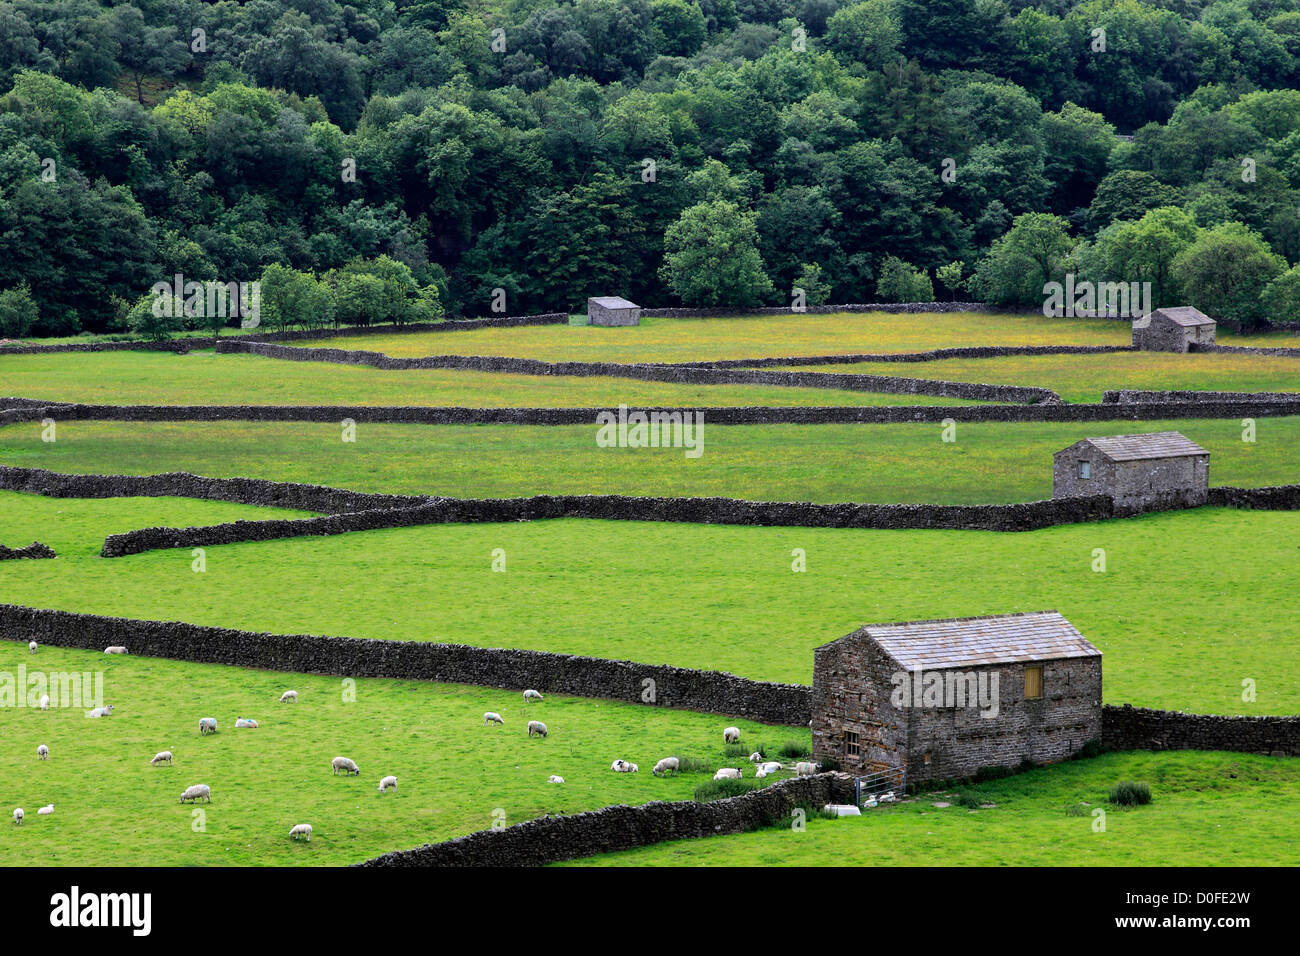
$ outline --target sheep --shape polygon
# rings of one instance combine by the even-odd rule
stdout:
[[[752,753],[751,753],[748,759],[752,763],[758,764],[763,761],[763,754],[757,751]]]
[[[548,736],[548,730],[545,724],[540,721],[532,720],[528,722],[527,729],[529,738],[536,735],[544,738]]]
[[[884,793],[879,797],[879,803],[892,803],[897,801],[894,793],[892,790]]]
[[[157,765],[164,763],[170,765],[172,764],[173,756],[172,752],[168,750],[158,752],[150,761],[151,765]]]
[[[29,653],[34,654],[36,653],[38,646],[36,641],[33,640],[29,642]]]
[[[49,753],[48,745],[42,744],[37,746],[38,759],[43,760],[48,759]]]
[[[298,692],[295,690],[286,690],[279,699],[279,702],[297,702],[298,698]]]
[[[116,645],[105,648],[104,654],[127,654],[129,650],[124,646]]]
[[[758,779],[762,779],[769,775],[769,771],[768,771],[762,766],[760,766],[756,769],[755,776]]]
[[[21,807],[15,809],[13,812],[13,818],[16,825],[21,825],[25,816],[24,811]]]
[[[671,771],[675,774],[679,771],[680,763],[679,758],[675,757],[666,757],[657,762],[652,771],[653,775],[657,776],[661,776]]]
[[[764,775],[767,775],[775,773],[783,769],[783,765],[781,763],[773,761],[766,761],[758,765],[758,769],[763,771]]]
[[[310,824],[300,823],[291,828],[289,834],[292,839],[296,839],[303,836],[306,842],[310,842],[312,828]]]
[[[384,792],[390,789],[395,790],[397,789],[397,780],[396,776],[389,775],[382,778],[378,788],[379,792]]]
[[[490,723],[505,724],[503,719],[497,712],[485,712],[483,716],[483,722],[485,726]]]
[[[86,714],[87,718],[100,718],[106,716],[111,716],[114,705],[110,704],[102,707],[95,708]]]
[[[627,761],[620,758],[615,760],[610,768],[615,772],[627,773],[632,772],[638,772],[639,768],[636,764]]]
[[[39,709],[43,711],[49,710],[50,702],[49,694],[42,694],[39,700]]]
[[[743,774],[740,768],[720,768],[714,775],[713,780],[734,779],[743,779]]]
[[[734,744],[740,741],[740,730],[735,727],[728,727],[723,730],[725,744]]]
[[[207,784],[198,784],[189,787],[183,792],[180,798],[180,803],[184,803],[188,801],[196,802],[201,798],[211,803],[210,788]]]
[[[332,759],[332,768],[335,776],[341,769],[346,776],[350,774],[359,775],[360,771],[356,763],[352,759],[345,757],[339,756]]]
[[[217,732],[217,722],[215,718],[209,717],[200,718],[199,726],[200,734],[205,735]]]
[[[864,799],[862,806],[869,808],[874,808],[878,805],[875,796],[869,796]]]
[[[565,782],[563,777],[556,775],[551,775],[548,779],[548,783],[557,784],[562,784]]]
[[[241,717],[237,717],[235,723],[235,728],[256,728],[259,726],[257,721],[253,719],[246,719]]]
[[[38,815],[47,815],[52,814],[54,807],[53,803],[40,808],[37,810]]]
[[[814,762],[806,762],[803,761],[796,763],[795,768],[796,774],[800,776],[810,776],[816,774],[818,770],[818,764]]]
[[[535,700],[539,701],[544,700],[543,695],[538,691],[534,689],[527,689],[523,691],[523,698],[526,702],[528,701]]]

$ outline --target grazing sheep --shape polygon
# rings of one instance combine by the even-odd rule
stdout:
[[[740,736],[740,730],[735,727],[729,727],[724,729],[724,742],[728,744],[733,744],[739,742]]]
[[[25,816],[23,808],[16,808],[13,812],[13,817],[16,825],[21,825]]]
[[[253,719],[246,719],[238,716],[235,722],[235,728],[256,728],[259,726],[257,721]]]
[[[545,724],[540,721],[532,720],[528,722],[527,729],[529,738],[536,735],[544,738],[548,736],[548,730]]]
[[[172,751],[166,750],[156,754],[150,761],[151,765],[157,765],[161,763],[172,764],[173,756]]]
[[[714,775],[713,780],[734,779],[743,779],[743,774],[740,768],[720,768]]]
[[[750,754],[749,761],[756,764],[763,761],[763,754],[757,751]]]
[[[38,815],[47,815],[52,814],[54,807],[53,803],[40,808],[37,810]]]
[[[544,699],[541,693],[534,689],[528,689],[523,691],[523,698],[526,702],[528,701],[535,700],[540,701]]]
[[[29,652],[33,654],[36,653],[38,647],[37,642],[33,640],[29,642]]]
[[[289,690],[284,692],[278,702],[297,702],[298,698],[298,692],[295,690]]]
[[[209,717],[200,718],[199,727],[201,736],[217,732],[217,722],[215,718]]]
[[[48,745],[42,744],[37,747],[38,759],[43,760],[48,759],[49,753]]]
[[[562,784],[565,782],[563,777],[556,775],[551,775],[548,779],[548,783],[557,784]]]
[[[105,648],[104,654],[127,654],[129,650],[124,646],[116,645]]]
[[[211,803],[210,788],[207,784],[199,784],[188,787],[182,794],[180,800],[182,804],[188,801],[196,802],[201,798]]]
[[[652,771],[653,775],[658,776],[665,775],[669,770],[676,774],[679,770],[680,762],[678,757],[668,757],[662,759],[657,762]]]
[[[639,768],[636,764],[627,761],[620,758],[614,761],[611,768],[614,772],[628,773],[629,772],[638,772]]]
[[[42,694],[39,700],[39,710],[45,711],[49,709],[50,703],[50,699],[48,694]]]
[[[356,763],[349,758],[340,756],[332,759],[332,769],[335,776],[341,769],[345,775],[353,774],[358,776],[360,772]]]
[[[795,768],[796,774],[800,776],[808,776],[816,774],[818,769],[818,764],[814,762],[801,762],[796,763]]]
[[[379,784],[378,791],[384,792],[390,789],[395,790],[397,789],[397,777],[390,775],[382,778]]]
[[[89,718],[100,718],[106,716],[111,716],[114,705],[106,705],[106,706],[95,708],[85,715]]]
[[[484,726],[490,723],[505,724],[503,719],[497,712],[485,712],[483,718]]]
[[[289,834],[291,838],[296,839],[302,836],[306,842],[310,842],[312,828],[310,824],[298,824],[291,828]]]

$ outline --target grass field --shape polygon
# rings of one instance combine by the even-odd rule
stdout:
[[[1069,402],[1099,402],[1107,389],[1178,389],[1248,391],[1300,391],[1300,358],[1216,353],[1183,355],[1170,353],[1142,352],[1087,356],[1073,355],[1017,356],[988,359],[949,359],[924,363],[857,363],[790,367],[806,371],[908,376],[917,378],[1016,385],[1030,385],[1052,389]]]
[[[730,723],[740,727],[745,741],[809,740],[807,728],[774,728],[712,715],[556,696],[525,707],[518,692],[459,685],[359,679],[351,702],[340,678],[278,673],[46,647],[29,656],[25,644],[0,640],[0,674],[103,672],[103,700],[116,708],[112,716],[91,722],[79,708],[6,707],[0,741],[0,802],[6,818],[18,805],[26,810],[25,824],[0,826],[0,859],[8,866],[109,865],[338,865],[491,827],[498,809],[508,825],[548,813],[572,813],[613,804],[689,798],[706,774],[656,778],[649,770],[664,755],[694,756],[714,767],[736,762],[723,754],[722,729]],[[196,782],[211,786],[212,804],[201,803],[206,829],[193,830],[195,807],[179,805],[180,792]],[[329,761],[338,754],[356,760],[361,776],[333,776]],[[314,826],[310,844],[291,841],[287,831],[301,821]],[[614,774],[608,766],[618,755],[641,765],[637,774]],[[196,727],[201,716],[217,717],[220,733],[201,738]],[[527,719],[545,720],[549,738],[526,738]],[[150,766],[149,758],[165,748],[175,753],[173,766]],[[398,776],[397,792],[377,793],[378,780],[389,773]],[[482,726],[482,714],[491,709],[504,715],[506,726]],[[299,690],[299,704],[278,704],[279,695],[288,688]],[[257,729],[233,729],[236,715],[258,719]],[[43,742],[51,749],[48,761],[38,761],[35,748]],[[563,786],[546,783],[551,773],[565,777]],[[56,808],[48,817],[35,812],[49,802]]]
[[[758,500],[902,502],[947,504],[1002,503],[1050,498],[1053,453],[1083,437],[1176,429],[1211,451],[1210,482],[1214,485],[1261,486],[1300,482],[1300,417],[1258,419],[1255,443],[1243,442],[1240,420],[1072,423],[961,423],[953,443],[942,441],[942,424],[710,426],[706,416],[701,457],[688,459],[682,449],[598,448],[595,426],[475,426],[359,425],[356,443],[343,443],[338,425],[303,423],[134,423],[70,421],[59,424],[56,443],[43,442],[40,422],[0,428],[0,463],[82,473],[148,473],[183,470],[216,477],[240,476],[319,483],[372,492],[494,497],[552,493],[618,493],[648,495],[726,496]]]
[[[86,612],[273,631],[516,647],[729,671],[752,678],[809,683],[813,649],[866,623],[1057,609],[1106,654],[1105,700],[1197,712],[1280,714],[1300,712],[1300,654],[1297,649],[1300,513],[1204,509],[1023,533],[759,528],[567,520],[530,523],[430,526],[207,548],[205,573],[192,572],[190,550],[164,550],[118,559],[97,558],[103,528],[154,522],[148,515],[114,516],[126,501],[55,500],[9,493],[0,496],[8,539],[21,544],[40,536],[61,552],[58,560],[0,562],[0,594],[8,602]],[[1243,704],[1240,690],[1246,677],[1258,681],[1258,701]],[[808,571],[793,574],[791,552],[805,549]],[[492,572],[492,551],[505,550],[507,572]],[[1097,548],[1105,550],[1106,572],[1092,571]]]
[[[994,808],[970,810],[939,794],[926,794],[892,807],[865,810],[862,817],[831,820],[810,816],[804,833],[785,827],[699,840],[677,841],[577,861],[568,865],[655,866],[1297,866],[1300,860],[1294,822],[1300,811],[1300,760],[1239,754],[1179,752],[1130,752],[1077,761],[962,790]],[[1108,788],[1125,779],[1148,782],[1155,798],[1146,806],[1120,810],[1107,802]],[[1093,809],[1105,808],[1105,832],[1094,832]],[[934,802],[952,802],[949,808],[934,808]]]
[[[612,378],[508,375],[461,370],[383,371],[360,366],[290,362],[247,355],[221,355],[209,350],[180,355],[150,352],[66,353],[0,356],[0,396],[98,404],[315,405],[509,407],[656,406],[815,405],[957,405],[978,403],[938,397],[810,388],[738,385],[683,385]],[[440,342],[455,337],[444,333]]]

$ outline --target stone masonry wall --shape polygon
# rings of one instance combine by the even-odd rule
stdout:
[[[1173,750],[1182,749],[1235,751],[1282,756],[1300,756],[1300,716],[1275,717],[1269,716],[1258,717],[1205,715],[1124,706],[1106,706],[1103,715],[1103,741],[1108,747],[1118,750]]]
[[[1238,392],[1228,391],[1152,390],[1125,390],[1108,390],[1103,394],[1102,403],[1118,403],[1122,404],[1156,402],[1180,402],[1193,401],[1219,403],[1224,402],[1263,402],[1276,403],[1281,402],[1294,403],[1300,406],[1300,392]]]
[[[7,560],[36,559],[52,559],[58,555],[48,546],[38,541],[34,541],[31,545],[15,549],[0,545],[0,561]]]

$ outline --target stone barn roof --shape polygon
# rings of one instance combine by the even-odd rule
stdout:
[[[1138,320],[1133,324],[1144,327],[1149,324],[1152,319],[1158,316],[1182,327],[1192,327],[1206,325],[1216,325],[1215,321],[1194,307],[1183,306],[1159,309]]]
[[[925,671],[1071,658],[1101,656],[1101,652],[1089,642],[1057,611],[1039,611],[1005,615],[868,625],[840,640],[868,638],[908,671]]]
[[[588,301],[603,308],[613,310],[620,309],[640,308],[636,304],[624,298],[616,296],[608,296],[604,297],[593,297]]]
[[[1209,455],[1208,451],[1176,431],[1088,438],[1077,444],[1088,443],[1112,461],[1123,461],[1142,460],[1199,455]]]

